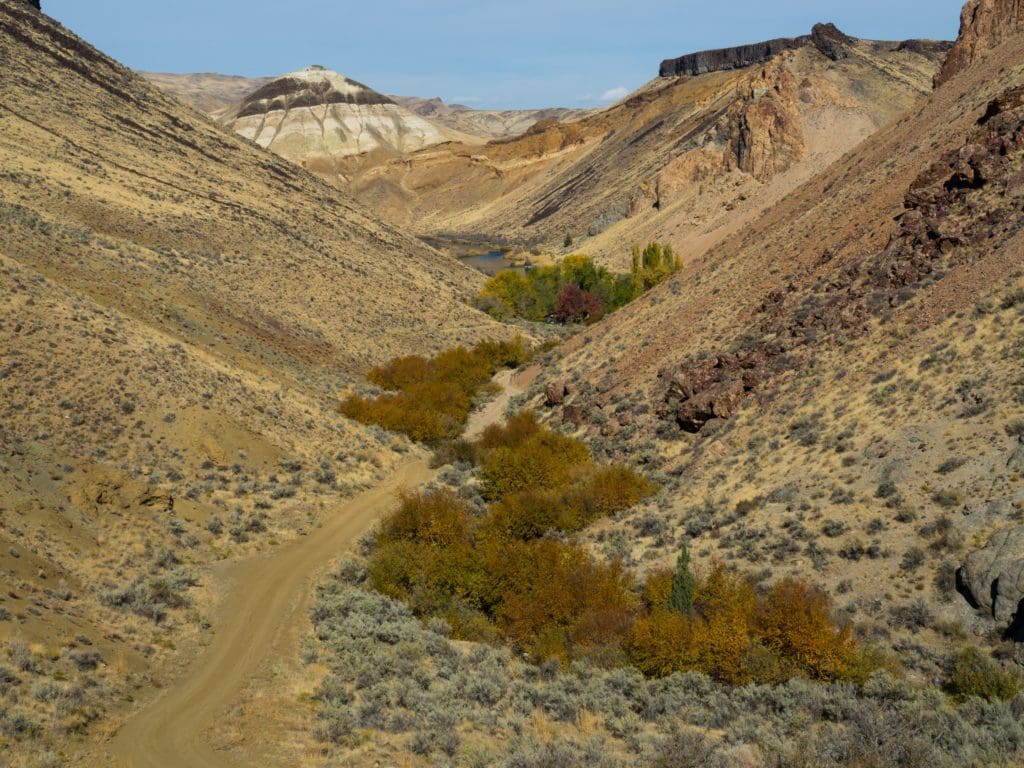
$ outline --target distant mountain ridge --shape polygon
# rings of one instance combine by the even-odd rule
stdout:
[[[734,69],[740,69],[767,62],[781,53],[812,45],[828,58],[835,60],[849,55],[849,48],[857,39],[844,34],[833,23],[819,23],[814,26],[810,34],[792,38],[779,38],[747,45],[702,51],[663,61],[659,70],[660,77],[693,76]],[[927,44],[936,51],[948,49],[952,44],[939,41],[907,40],[902,44],[921,49],[922,44]]]
[[[552,108],[536,110],[496,110],[478,109],[462,104],[448,104],[438,97],[426,98],[389,94],[379,96],[434,124],[442,133],[446,130],[455,132],[459,138],[471,141],[475,139],[483,141],[511,137],[524,133],[539,121],[551,119],[569,121],[579,119],[596,111],[587,109]],[[256,97],[257,93],[279,78],[267,77],[251,78],[211,73],[180,74],[144,72],[140,74],[174,97],[218,119],[242,102],[249,102]]]

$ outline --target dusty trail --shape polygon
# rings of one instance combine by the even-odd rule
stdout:
[[[174,685],[125,724],[107,747],[119,765],[135,768],[216,768],[238,765],[229,753],[214,750],[204,738],[204,731],[216,724],[224,712],[237,701],[243,687],[252,677],[289,650],[288,629],[307,618],[314,580],[332,560],[358,540],[394,504],[397,490],[416,487],[428,481],[434,473],[423,459],[404,462],[388,480],[330,512],[322,527],[305,537],[275,549],[271,555],[252,558],[233,565],[223,573],[232,585],[215,622],[216,633],[211,644]]]
[[[499,372],[494,379],[494,383],[502,387],[501,393],[493,400],[489,402],[481,409],[471,414],[464,435],[467,440],[474,440],[480,437],[487,426],[502,421],[511,399],[526,392],[530,385],[540,372],[539,366],[533,365],[521,371],[506,370]]]
[[[293,652],[289,632],[307,619],[315,582],[332,560],[353,545],[379,518],[394,506],[396,493],[403,488],[415,488],[429,481],[435,473],[424,459],[407,460],[386,481],[328,512],[321,528],[268,554],[229,565],[221,574],[230,587],[215,620],[215,634],[211,643],[170,688],[128,720],[106,747],[115,765],[131,768],[225,768],[251,764],[229,753],[214,749],[205,738],[206,730],[216,725],[226,711],[238,701],[245,685],[269,665]],[[529,369],[516,376],[510,371],[500,373],[494,380],[504,388],[500,395],[472,417],[465,434],[469,439],[477,436],[490,424],[501,420],[511,397],[524,391],[537,372]]]

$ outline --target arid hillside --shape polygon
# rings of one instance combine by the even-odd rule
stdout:
[[[448,139],[468,141],[503,139],[521,135],[539,121],[555,119],[564,122],[576,120],[591,114],[593,110],[555,108],[536,110],[494,110],[476,109],[457,104],[449,105],[439,98],[429,98],[389,95],[389,99],[404,109],[427,120],[439,131],[449,131]],[[177,74],[141,72],[142,76],[170,95],[218,120],[253,93],[271,82],[276,78],[250,78],[210,73]]]
[[[1010,624],[1013,576],[1002,579],[1004,610],[992,609],[999,567],[1011,575],[1020,560],[1005,554],[994,572],[971,583],[969,567],[958,585],[953,575],[994,533],[1020,526],[1024,507],[1021,348],[1023,258],[1021,178],[1024,160],[1024,36],[1013,36],[939,87],[930,97],[655,290],[570,342],[550,361],[531,401],[558,421],[589,435],[599,454],[636,460],[660,473],[669,488],[656,506],[594,532],[596,549],[647,565],[666,563],[686,540],[705,564],[716,558],[778,576],[793,572],[825,583],[865,636],[884,642],[925,678],[936,673],[947,653],[966,642],[998,645],[1004,637],[1020,639],[1020,624]]]
[[[247,96],[272,81],[271,77],[251,78],[213,73],[198,73],[182,74],[139,72],[140,75],[166,93],[202,112],[213,114],[223,111],[243,100]]]
[[[77,734],[117,711],[134,685],[147,686],[175,645],[208,632],[207,610],[217,597],[206,577],[212,564],[285,541],[316,525],[318,517],[390,471],[409,444],[347,421],[336,412],[338,394],[359,383],[367,366],[393,356],[508,334],[464,302],[476,292],[481,276],[377,220],[342,192],[195,114],[23,2],[1,0],[0,5],[0,352],[0,607],[1,763],[55,741],[69,748]],[[7,750],[32,735],[23,752]]]
[[[523,134],[539,122],[554,120],[561,122],[572,122],[592,114],[595,110],[556,108],[536,110],[488,110],[471,108],[461,105],[448,105],[439,98],[427,99],[413,97],[391,96],[397,103],[422,116],[456,131],[486,140],[507,139]]]
[[[559,253],[566,235],[574,239],[574,246],[607,263],[622,266],[633,241],[659,239],[669,242],[685,257],[692,258],[897,117],[929,91],[947,46],[932,42],[878,43],[849,38],[831,25],[818,25],[812,33],[779,50],[768,46],[752,59],[730,57],[728,50],[695,55],[708,63],[695,68],[667,69],[664,75],[612,108],[570,123],[545,120],[518,138],[477,146],[444,145],[383,164],[371,156],[350,160],[353,193],[383,214],[418,231],[458,233],[507,240]]]
[[[448,141],[469,138],[406,109],[389,98],[364,85],[321,66],[312,66],[274,79],[247,95],[235,105],[214,115],[227,128],[284,157],[334,183],[346,183],[338,165],[345,157],[370,153],[388,156],[411,152]]]

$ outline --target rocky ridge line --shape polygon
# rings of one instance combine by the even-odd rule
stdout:
[[[794,38],[780,38],[743,46],[703,51],[662,62],[660,69],[660,77],[687,76],[696,76],[713,72],[744,68],[766,62],[783,52],[813,45],[827,57],[835,61],[848,55],[847,46],[856,40],[841,32],[834,24],[828,23],[815,25],[810,34]]]

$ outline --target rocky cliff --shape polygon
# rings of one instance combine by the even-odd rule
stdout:
[[[765,62],[785,51],[804,47],[809,41],[809,36],[794,38],[779,38],[754,44],[722,49],[707,50],[664,61],[660,67],[660,77],[682,76],[696,76],[713,72],[744,68]]]
[[[972,64],[986,53],[1009,37],[1024,30],[1024,0],[968,0],[962,11],[959,37],[948,55],[943,67],[936,79],[936,86],[941,85]]]
[[[661,64],[660,73],[661,77],[684,76],[696,76],[713,72],[740,69],[767,62],[783,52],[813,45],[833,61],[846,56],[845,47],[855,40],[842,33],[833,23],[815,25],[811,34],[793,38],[779,38],[749,45],[704,51],[665,61]]]

